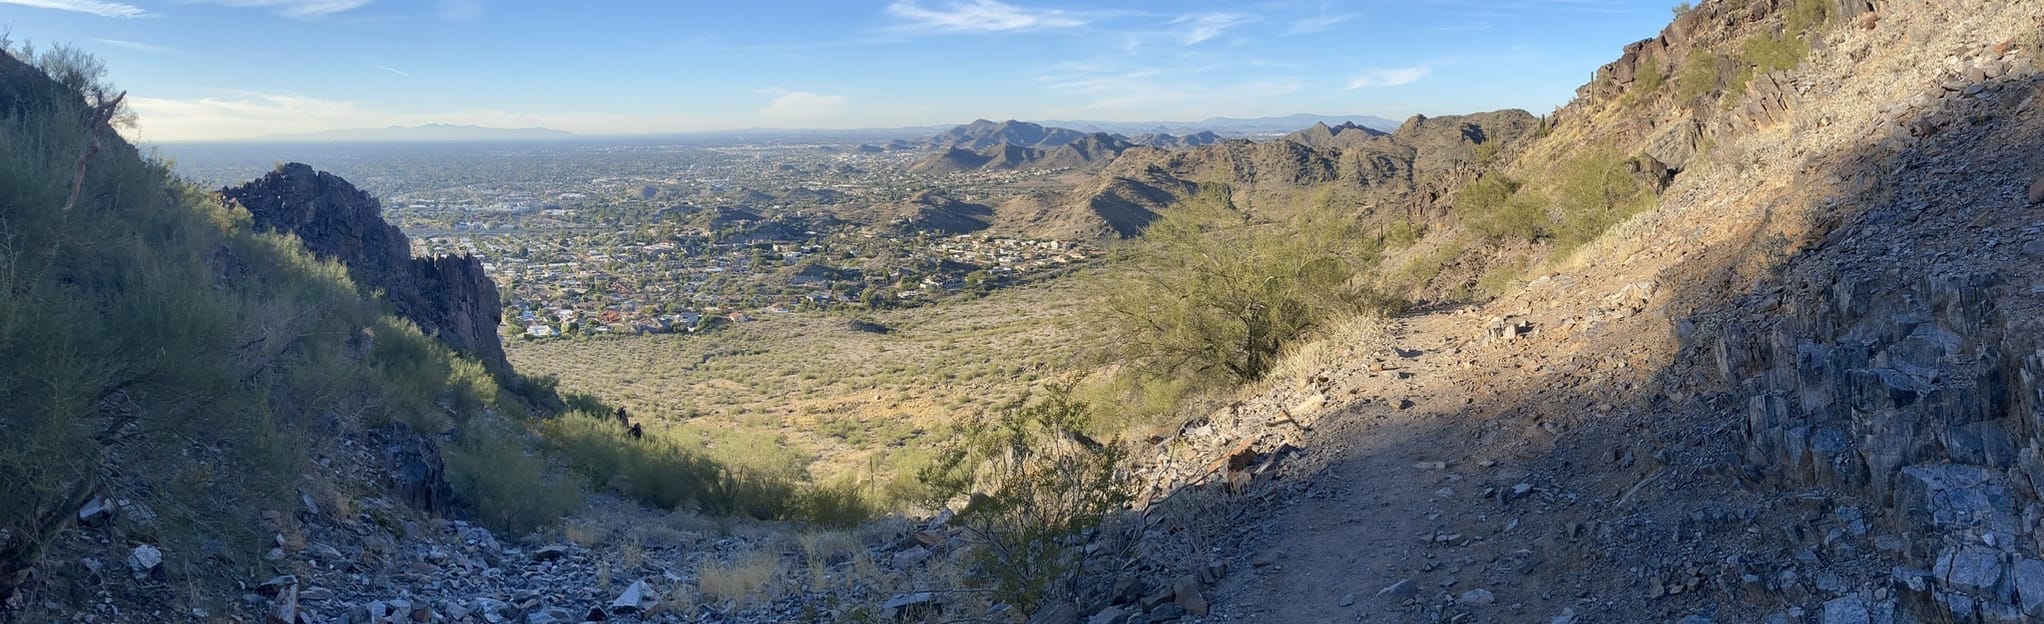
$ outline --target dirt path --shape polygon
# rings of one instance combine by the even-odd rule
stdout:
[[[1521,395],[1527,385],[1548,383],[1529,371],[1553,371],[1553,363],[1568,357],[1534,343],[1479,344],[1471,315],[1439,311],[1395,322],[1388,342],[1402,356],[1378,372],[1349,379],[1348,387],[1366,400],[1337,409],[1319,420],[1309,442],[1323,466],[1304,488],[1281,502],[1239,545],[1237,570],[1215,589],[1221,598],[1207,621],[1303,622],[1548,621],[1570,610],[1582,593],[1554,586],[1551,540],[1586,511],[1568,508],[1566,492],[1579,488],[1533,469],[1557,437],[1534,418],[1510,414],[1503,394]],[[1473,360],[1499,363],[1493,366],[1468,365]]]
[[[1224,582],[1219,593],[1237,599],[1221,601],[1211,619],[1286,622],[1385,621],[1407,597],[1441,591],[1438,579],[1413,579],[1409,593],[1399,590],[1381,596],[1378,592],[1412,576],[1415,568],[1434,568],[1446,573],[1460,566],[1438,559],[1421,537],[1451,528],[1457,514],[1443,514],[1443,508],[1461,493],[1452,471],[1434,467],[1460,464],[1468,453],[1469,436],[1457,434],[1463,394],[1442,371],[1451,370],[1451,353],[1438,347],[1448,342],[1455,324],[1447,313],[1408,319],[1395,328],[1389,342],[1408,358],[1378,375],[1353,380],[1361,395],[1384,399],[1351,405],[1322,417],[1314,438],[1326,466],[1305,492],[1294,496],[1264,522],[1261,535],[1252,536],[1251,571]]]

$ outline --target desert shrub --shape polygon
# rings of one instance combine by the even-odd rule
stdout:
[[[1257,224],[1232,206],[1227,188],[1215,186],[1171,208],[1147,230],[1142,240],[1121,252],[1121,271],[1108,281],[1104,298],[1126,360],[1156,375],[1187,375],[1240,382],[1260,377],[1286,343],[1297,338],[1330,315],[1381,312],[1398,304],[1374,290],[1362,278],[1377,265],[1379,243],[1345,215],[1307,209],[1289,221]]]
[[[1667,83],[1668,75],[1660,59],[1652,57],[1644,57],[1639,60],[1632,88],[1625,94],[1624,100],[1627,105],[1636,105],[1645,101],[1660,90]]]
[[[1830,22],[1833,0],[1794,0],[1789,10],[1785,25],[1786,32],[1791,36],[1799,36],[1810,30],[1821,27]]]
[[[1110,437],[1137,426],[1162,422],[1175,413],[1195,388],[1194,381],[1187,378],[1155,375],[1139,370],[1115,369],[1097,379],[1075,385],[1071,392],[1074,399],[1088,406],[1093,419],[1082,424],[1083,430],[1094,435]]]
[[[795,467],[767,465],[739,466],[715,460],[668,430],[646,429],[642,437],[634,438],[607,413],[574,412],[541,421],[536,424],[547,445],[567,466],[595,487],[614,491],[657,507],[698,511],[719,515],[738,515],[761,519],[788,519],[798,517],[801,473]],[[842,506],[832,511],[847,511]]]
[[[829,482],[808,484],[800,489],[795,500],[792,514],[795,519],[817,526],[840,529],[853,527],[876,516],[876,509],[862,492],[862,488],[856,480],[845,478]]]
[[[1560,164],[1556,172],[1556,188],[1551,199],[1557,223],[1555,229],[1557,246],[1570,250],[1597,237],[1610,227],[1638,212],[1651,207],[1656,197],[1632,172],[1625,157],[1610,147],[1594,146],[1582,150]]]
[[[1675,77],[1675,97],[1682,103],[1689,104],[1698,102],[1707,96],[1718,92],[1724,84],[1722,65],[1725,58],[1713,53],[1696,52],[1692,54],[1679,68]]]
[[[1765,33],[1752,36],[1742,43],[1742,61],[1754,71],[1763,73],[1792,68],[1799,64],[1808,51],[1807,45],[1792,35]]]
[[[1086,534],[1095,530],[1132,499],[1131,479],[1124,466],[1128,453],[1120,443],[1099,444],[1076,434],[1095,414],[1063,389],[1053,389],[1044,400],[1004,411],[999,417],[972,423],[961,442],[923,474],[937,489],[952,492],[979,491],[957,520],[973,544],[974,577],[983,581],[995,600],[1015,606],[1025,614],[1051,602],[1077,598],[1081,579],[1099,570],[1092,566],[1121,564],[1088,557]]]
[[[549,525],[581,506],[583,492],[578,484],[552,471],[543,456],[528,449],[514,430],[497,427],[470,427],[461,440],[444,449],[450,484],[484,524],[496,529],[523,534]]]
[[[1423,225],[1402,219],[1380,227],[1379,237],[1387,248],[1399,248],[1408,247],[1418,242],[1427,233],[1427,228]],[[1486,142],[1485,146],[1492,145],[1496,142]]]
[[[1510,240],[1532,241],[1549,235],[1551,225],[1543,207],[1517,194],[1522,185],[1518,181],[1499,173],[1489,173],[1457,190],[1451,198],[1455,211],[1473,231],[1489,241]]]

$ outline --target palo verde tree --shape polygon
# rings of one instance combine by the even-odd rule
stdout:
[[[1370,287],[1365,278],[1377,265],[1381,242],[1365,233],[1355,219],[1330,208],[1309,209],[1284,222],[1260,222],[1236,209],[1225,186],[1212,185],[1167,210],[1136,243],[1125,249],[1104,298],[1128,360],[1152,374],[1246,381],[1258,378],[1273,366],[1285,346],[1336,315],[1372,313],[1396,308],[1397,302]]]

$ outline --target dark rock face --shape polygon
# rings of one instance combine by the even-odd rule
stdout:
[[[509,370],[497,331],[501,318],[501,303],[495,286],[474,256],[411,258],[409,239],[399,230],[382,219],[379,201],[340,178],[299,163],[290,163],[246,185],[221,190],[223,197],[250,210],[256,227],[298,236],[312,253],[346,264],[357,281],[384,290],[399,314],[459,352],[478,358],[490,369],[501,372]]]

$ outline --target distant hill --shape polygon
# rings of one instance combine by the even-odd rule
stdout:
[[[1363,139],[1376,136],[1382,136],[1389,133],[1351,123],[1345,122],[1331,127],[1325,123],[1316,123],[1311,127],[1285,135],[1284,139],[1314,148],[1331,148],[1337,145],[1337,138],[1344,134],[1353,134]]]
[[[1221,142],[1224,138],[1210,130],[1204,130],[1181,136],[1168,133],[1156,133],[1142,134],[1132,137],[1128,140],[1137,145],[1162,149],[1176,149],[1202,146]]]
[[[1472,178],[1480,165],[1479,146],[1496,141],[1511,145],[1536,134],[1539,120],[1523,110],[1506,111],[1430,118],[1416,115],[1390,133],[1347,122],[1334,127],[1320,122],[1275,141],[1226,140],[1204,145],[1174,149],[1130,147],[1104,167],[1092,181],[1069,193],[1026,195],[1003,204],[993,228],[999,234],[1072,238],[1109,239],[1135,237],[1167,207],[1207,184],[1224,184],[1233,190],[1236,203],[1252,213],[1279,217],[1320,197],[1341,196],[1357,204],[1388,211],[1418,205],[1445,195],[1454,185]]]
[[[980,170],[991,171],[1066,168],[1084,168],[1109,162],[1136,145],[1118,136],[1102,133],[1090,133],[1054,146],[1040,145],[1033,146],[1004,141],[976,150],[960,146],[943,148],[911,166],[911,172],[938,174]],[[1065,130],[1053,128],[1043,135],[1048,136]]]
[[[1088,133],[1057,127],[1048,127],[1034,123],[1012,120],[997,122],[981,119],[942,132],[924,141],[924,148],[935,150],[960,148],[977,151],[1003,144],[1029,148],[1041,148],[1062,146],[1085,137]]]
[[[415,126],[391,126],[383,128],[343,129],[306,133],[272,135],[246,140],[244,142],[473,142],[496,141],[542,141],[572,139],[581,135],[542,127],[518,128],[500,128],[470,125],[446,124],[426,124]]]
[[[1350,123],[1387,132],[1400,126],[1399,121],[1368,115],[1341,115],[1295,114],[1283,116],[1248,118],[1212,117],[1196,121],[1151,121],[1129,122],[1074,120],[1043,120],[1041,124],[1090,131],[1118,133],[1131,136],[1146,134],[1192,134],[1207,132],[1228,136],[1257,136],[1278,135],[1316,124],[1335,126]]]

